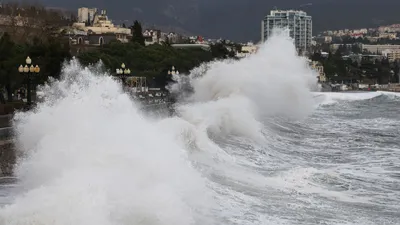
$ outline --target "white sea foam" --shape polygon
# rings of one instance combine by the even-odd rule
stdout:
[[[92,69],[83,69],[76,61],[72,61],[64,67],[63,80],[52,83],[44,89],[44,93],[52,95],[32,113],[22,113],[16,116],[16,128],[19,146],[24,155],[16,169],[16,176],[20,178],[24,193],[17,197],[14,203],[0,210],[0,224],[17,225],[39,224],[44,225],[64,225],[68,224],[81,225],[93,224],[100,225],[129,224],[191,224],[195,221],[205,220],[206,208],[213,206],[204,180],[187,159],[187,152],[175,141],[159,130],[155,124],[146,120],[126,94],[122,93],[120,85],[108,76],[95,75]]]
[[[260,133],[263,125],[259,122],[266,116],[287,116],[295,118],[303,118],[313,110],[313,100],[310,91],[316,84],[316,74],[309,67],[306,59],[298,56],[291,39],[284,33],[278,32],[259,48],[257,53],[238,61],[218,61],[203,65],[196,69],[185,79],[177,77],[178,83],[172,86],[171,91],[176,92],[181,91],[180,87],[190,84],[194,92],[183,100],[184,104],[178,104],[177,109],[179,115],[184,119],[199,127],[214,132],[226,134],[233,134],[250,137],[256,139],[260,139],[262,135]]]
[[[313,93],[315,102],[320,105],[329,105],[337,103],[339,101],[356,101],[372,99],[376,97],[384,95],[389,97],[396,98],[400,97],[400,93],[390,92],[377,91],[375,92],[315,92]]]
[[[23,154],[16,168],[16,174],[22,184],[14,202],[0,210],[0,224],[15,225],[79,225],[188,224],[214,224],[212,213],[223,213],[214,210],[226,208],[224,198],[212,198],[217,195],[210,187],[209,180],[203,177],[218,172],[237,181],[263,187],[272,179],[262,181],[263,176],[235,164],[235,158],[212,141],[210,137],[224,138],[234,135],[260,142],[265,141],[263,118],[274,116],[285,116],[296,119],[305,117],[312,111],[314,102],[310,90],[316,82],[315,73],[310,70],[305,59],[297,56],[292,40],[278,33],[262,45],[256,54],[238,61],[218,61],[203,65],[193,71],[188,77],[172,87],[177,92],[186,80],[195,92],[186,96],[176,105],[177,117],[155,121],[147,119],[138,109],[136,105],[120,88],[120,84],[102,72],[99,64],[94,68],[82,68],[76,60],[67,63],[63,70],[63,78],[59,81],[54,81],[42,89],[46,98],[34,112],[16,114],[16,126],[18,145]],[[208,170],[193,168],[197,161],[207,166]]]

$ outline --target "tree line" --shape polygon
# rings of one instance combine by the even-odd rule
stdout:
[[[372,40],[371,38],[363,37],[354,37],[347,35],[346,36],[340,37],[336,37],[332,39],[332,43],[335,44],[364,44],[379,45],[383,45],[387,44],[396,45],[400,44],[400,39],[382,38],[376,38],[376,40]],[[395,34],[397,34],[397,37],[400,36],[400,32]]]
[[[59,31],[61,27],[70,24],[74,19],[73,15],[59,10],[49,10],[41,6],[35,6],[16,3],[10,3],[2,4],[0,11],[1,24],[0,37],[0,102],[3,103],[7,100],[12,102],[14,93],[21,88],[26,88],[26,77],[18,72],[18,67],[25,64],[25,59],[29,56],[32,60],[32,64],[39,65],[41,72],[32,80],[36,84],[41,84],[51,76],[56,78],[59,76],[62,62],[66,59],[70,58],[69,42],[65,40]]]
[[[171,79],[171,75],[167,74],[173,65],[180,73],[187,73],[194,68],[198,66],[202,63],[211,61],[217,59],[235,58],[235,53],[227,49],[223,41],[219,43],[212,44],[209,51],[201,48],[173,48],[167,40],[158,44],[158,43],[146,46],[144,37],[142,27],[139,21],[135,21],[131,27],[132,33],[132,37],[129,43],[122,43],[118,41],[111,42],[97,49],[79,54],[78,58],[82,64],[86,65],[96,63],[100,59],[109,70],[113,73],[123,63],[130,69],[133,76],[145,76],[149,82],[150,86],[164,88]]]
[[[39,65],[41,71],[37,76],[32,79],[35,84],[42,84],[50,77],[58,78],[61,70],[61,66],[63,61],[70,58],[69,45],[56,38],[50,38],[46,41],[41,40],[38,38],[34,38],[32,42],[19,43],[13,41],[12,36],[5,32],[0,39],[0,87],[2,91],[0,93],[0,101],[4,103],[6,98],[7,100],[12,101],[12,96],[15,91],[21,88],[26,88],[26,76],[18,72],[18,67],[21,65],[25,65],[25,60],[28,55],[32,60],[32,65]],[[3,94],[5,91],[7,99]]]
[[[46,40],[58,34],[61,27],[69,25],[76,21],[76,17],[71,12],[54,9],[48,9],[43,6],[35,4],[36,6],[11,2],[3,4],[0,8],[0,25],[2,26],[2,30],[12,36],[14,42],[21,43],[29,42],[36,38],[43,40]]]
[[[7,23],[0,38],[0,102],[12,101],[12,96],[19,88],[26,88],[26,77],[18,72],[19,65],[25,65],[25,60],[28,55],[34,65],[39,65],[41,69],[40,73],[34,80],[34,84],[42,84],[50,77],[58,78],[61,71],[62,63],[71,58],[70,41],[62,31],[62,27],[74,20],[73,16],[65,16],[65,13],[54,11],[47,11],[42,8],[29,7],[22,11],[20,6],[10,5],[2,9],[0,16],[6,16],[16,23]],[[234,53],[228,50],[223,43],[212,44],[209,51],[200,48],[178,49],[174,48],[167,42],[145,46],[141,23],[136,20],[131,27],[133,36],[129,43],[123,43],[115,41],[89,51],[80,53],[77,57],[83,65],[96,63],[100,60],[104,63],[105,67],[113,73],[123,62],[131,71],[133,76],[146,76],[152,86],[165,87],[171,79],[167,72],[172,66],[184,74],[202,63],[217,59],[234,58]],[[14,21],[14,18],[27,22],[22,24]],[[31,27],[31,30],[26,31],[25,27]],[[30,17],[35,17],[35,20],[29,20]],[[19,17],[26,17],[29,19],[20,19]]]
[[[345,57],[350,50],[343,45],[337,49],[335,53],[329,52],[328,57],[322,56],[321,52],[318,51],[311,55],[311,60],[320,62],[323,65],[325,74],[329,80],[345,80],[354,82],[363,81],[375,81],[380,84],[395,83],[399,83],[400,65],[398,61],[390,62],[387,58],[383,57],[380,59],[374,59],[373,56],[363,56],[359,59],[355,58],[349,58]]]

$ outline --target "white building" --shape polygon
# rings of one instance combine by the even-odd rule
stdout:
[[[252,54],[255,54],[257,51],[259,47],[258,46],[253,44],[253,43],[250,42],[242,46],[240,52],[237,52],[236,55],[237,57],[242,58],[246,57]]]
[[[92,24],[96,13],[97,13],[97,8],[89,8],[83,7],[78,9],[78,22],[82,23],[86,23],[90,25]]]
[[[305,11],[289,10],[271,10],[269,15],[266,16],[262,22],[261,38],[262,42],[266,41],[272,34],[273,28],[289,28],[290,32],[290,37],[294,38],[295,45],[299,52],[305,53],[311,48],[312,40],[312,17],[308,15]]]
[[[400,61],[400,49],[396,49],[392,50],[387,49],[382,51],[382,55],[384,55],[390,62],[399,61]]]
[[[143,35],[145,39],[145,45],[149,45],[157,43],[160,43],[161,37],[161,31],[159,30],[153,29],[155,30],[146,29],[143,33]]]
[[[363,49],[361,50],[365,50],[372,53],[382,54],[383,51],[387,50],[391,51],[395,50],[396,51],[400,50],[400,45],[369,45],[363,44],[361,48]]]
[[[314,61],[308,60],[309,62],[310,67],[316,72],[317,72],[318,76],[317,77],[319,82],[326,82],[327,80],[324,70],[324,69],[323,65],[319,62],[318,61]]]
[[[82,13],[79,20],[84,20],[73,24],[72,27],[77,30],[85,32],[89,34],[115,34],[117,40],[124,42],[128,42],[128,36],[131,36],[131,29],[114,25],[107,15],[105,10],[101,10],[100,13],[95,12],[91,21],[83,22],[86,18],[85,16],[86,10],[80,8],[77,13]],[[91,19],[89,13],[88,18]],[[89,26],[85,25],[89,22]]]

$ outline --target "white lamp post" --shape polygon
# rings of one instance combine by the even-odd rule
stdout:
[[[27,100],[28,106],[30,106],[32,102],[31,95],[31,81],[35,75],[39,74],[40,70],[40,68],[38,65],[34,66],[32,65],[32,61],[30,57],[28,56],[25,61],[26,63],[26,65],[25,66],[21,65],[18,67],[18,72],[27,76]]]
[[[126,80],[127,76],[129,76],[131,73],[130,69],[125,67],[127,66],[123,63],[121,65],[121,68],[117,68],[116,71],[117,76],[121,79],[123,85],[125,85]]]

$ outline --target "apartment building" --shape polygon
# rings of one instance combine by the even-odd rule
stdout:
[[[319,74],[318,75],[317,77],[319,82],[326,82],[327,80],[324,70],[324,68],[322,64],[320,62],[316,61],[311,61],[310,59],[309,63],[310,67],[315,71]]]
[[[312,41],[312,17],[308,15],[305,11],[291,10],[271,10],[269,15],[266,16],[262,21],[262,25],[261,38],[262,42],[266,41],[272,34],[274,28],[289,28],[290,32],[290,37],[294,39],[294,43],[298,51],[304,53],[308,52],[311,47]]]
[[[80,23],[84,23],[88,25],[92,25],[94,18],[97,12],[97,8],[90,8],[82,7],[78,9],[78,22]]]
[[[400,49],[395,49],[397,50],[386,50],[382,51],[382,55],[384,55],[390,62],[399,61],[400,61]]]
[[[366,50],[366,51],[378,54],[382,54],[383,52],[387,50],[391,51],[396,50],[394,51],[400,50],[400,45],[369,45],[363,44],[362,46],[362,50]]]

